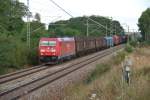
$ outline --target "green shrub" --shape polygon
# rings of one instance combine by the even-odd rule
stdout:
[[[101,75],[109,70],[111,66],[106,64],[98,64],[95,69],[88,77],[86,80],[86,83],[89,83],[94,80],[98,77],[101,76]]]
[[[145,67],[140,70],[137,74],[140,76],[141,74],[143,76],[150,75],[150,67],[148,66],[149,67]]]
[[[129,44],[127,44],[125,48],[125,50],[129,53],[133,52],[133,47]]]
[[[6,67],[1,67],[0,65],[0,75],[7,73],[8,71]]]
[[[134,47],[136,47],[138,45],[138,41],[130,41],[130,45]]]
[[[6,74],[10,72],[12,72],[18,70],[18,68],[6,67],[3,66],[2,68],[0,65],[0,75]]]
[[[118,51],[117,56],[114,57],[113,63],[115,64],[119,64],[126,58],[124,57],[128,54],[124,51],[123,52],[119,52]]]
[[[150,46],[150,40],[146,40],[148,41],[141,42],[140,46]]]
[[[0,36],[0,60],[1,65],[0,66],[3,67],[9,67],[16,68],[20,68],[25,64],[27,63],[27,48],[25,44],[23,43],[18,39],[14,37]]]
[[[28,49],[28,64],[35,65],[39,64],[38,63],[38,51],[37,50],[39,49],[35,48],[32,48]]]

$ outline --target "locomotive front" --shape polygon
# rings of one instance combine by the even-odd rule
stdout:
[[[58,45],[57,40],[56,38],[41,38],[39,44],[39,61],[42,62],[53,62],[57,61],[58,57],[58,49],[57,51],[58,48],[57,43]]]

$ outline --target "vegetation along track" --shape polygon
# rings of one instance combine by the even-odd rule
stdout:
[[[103,57],[112,53],[113,52],[114,52],[113,48],[106,50],[102,53],[99,54],[95,56],[89,57],[91,58],[84,59],[84,61],[80,61],[75,64],[68,66],[64,68],[63,68],[51,73],[49,73],[46,75],[33,81],[26,84],[24,84],[18,87],[13,88],[13,89],[1,92],[0,93],[0,99],[3,100],[7,99],[7,100],[11,99],[9,100],[14,100],[18,99],[23,96],[32,92],[44,86],[65,76],[89,64]],[[114,50],[117,50],[123,47],[121,46],[117,46],[119,47],[115,47],[116,49]]]

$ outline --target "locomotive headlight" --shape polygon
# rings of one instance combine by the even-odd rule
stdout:
[[[43,49],[41,49],[40,52],[45,52],[45,50]]]
[[[56,49],[52,48],[51,47],[50,52],[56,52]]]

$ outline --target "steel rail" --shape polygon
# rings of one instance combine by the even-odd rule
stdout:
[[[36,66],[29,68],[23,69],[18,71],[7,74],[3,75],[0,76],[0,80],[1,79],[12,76],[13,75],[15,75],[21,73],[26,72],[30,70],[39,68],[40,67],[45,65],[43,64],[41,65]]]

